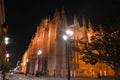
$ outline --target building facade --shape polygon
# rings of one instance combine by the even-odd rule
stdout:
[[[0,0],[0,70],[1,68],[1,63],[5,60],[6,56],[5,57],[6,53],[6,46],[4,40],[5,36],[7,32],[7,25],[5,23],[5,13],[4,4],[4,0]]]
[[[22,64],[20,70],[22,72],[32,74],[36,74],[37,71],[42,72],[44,75],[49,76],[60,76],[62,77],[67,76],[68,64],[68,58],[66,43],[63,39],[62,37],[65,33],[65,30],[68,29],[72,29],[74,32],[73,36],[70,37],[71,42],[69,44],[80,47],[81,48],[85,47],[85,45],[81,43],[80,45],[79,41],[86,42],[90,42],[90,36],[92,36],[94,32],[93,26],[92,25],[90,21],[87,22],[83,16],[82,20],[82,24],[80,24],[76,17],[77,16],[74,16],[73,23],[70,25],[68,25],[68,21],[66,16],[64,10],[61,11],[61,13],[56,10],[52,20],[49,17],[42,20],[36,30],[35,34],[31,40],[30,44],[29,44],[28,48],[25,52],[22,59]],[[104,64],[98,63],[96,65],[92,65],[84,63],[82,60],[80,60],[81,57],[80,52],[76,51],[77,50],[73,47],[71,47],[70,50],[70,72],[71,77],[97,77],[97,76],[99,72],[101,76],[112,76],[114,75],[114,71],[111,70],[108,66]],[[37,54],[40,49],[43,52],[39,55]]]

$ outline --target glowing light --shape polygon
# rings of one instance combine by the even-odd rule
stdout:
[[[6,45],[10,42],[8,42],[9,38],[7,37],[5,37],[5,43]]]
[[[28,62],[30,60],[28,59],[25,61]]]
[[[73,31],[71,30],[67,30],[66,33],[68,36],[72,36],[73,35]]]
[[[7,59],[9,56],[8,52],[6,55]]]
[[[37,54],[39,55],[43,53],[42,52],[40,49]]]
[[[68,39],[68,36],[64,35],[63,34],[63,39],[66,40]]]

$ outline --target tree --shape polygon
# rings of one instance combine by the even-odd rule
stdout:
[[[6,69],[10,68],[11,63],[10,62],[6,62],[5,59],[6,49],[4,41],[4,39],[6,35],[8,30],[8,26],[6,22],[2,23],[4,24],[0,24],[0,69],[4,69],[2,68]]]
[[[7,61],[4,61],[1,66],[2,70],[9,70],[13,67],[12,66],[11,62]]]
[[[113,71],[114,69],[115,75],[115,79],[117,80],[118,78],[118,71],[120,67],[120,29],[113,29],[108,31],[108,30],[105,31],[102,27],[98,27],[100,28],[98,29],[94,32],[94,34],[91,38],[91,42],[89,43],[85,43],[85,45],[86,45],[84,49],[82,50],[78,49],[82,52],[79,52],[82,54],[82,58],[81,59],[85,62],[93,65],[97,63],[98,62],[104,63],[109,66],[110,66]]]

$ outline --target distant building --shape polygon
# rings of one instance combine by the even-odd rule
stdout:
[[[67,56],[68,56],[66,52],[67,50],[65,42],[62,38],[62,37],[65,33],[65,30],[68,29],[72,29],[74,30],[74,34],[71,38],[72,42],[71,44],[75,46],[79,46],[79,47],[83,48],[85,45],[81,43],[81,44],[77,41],[86,42],[90,42],[90,37],[94,32],[93,27],[90,21],[86,22],[84,16],[82,19],[82,24],[79,23],[76,16],[74,16],[73,23],[70,25],[67,24],[67,19],[64,10],[60,11],[62,12],[60,14],[56,9],[56,11],[52,20],[49,17],[42,20],[36,30],[35,34],[31,40],[30,44],[29,44],[28,48],[24,54],[22,60],[22,64],[20,70],[22,72],[31,74],[35,74],[37,70],[38,71],[41,72],[45,75],[50,76],[67,76],[67,69],[68,63]],[[87,64],[80,60],[81,55],[80,54],[80,53],[75,50],[73,46],[70,50],[71,54],[70,55],[70,67],[71,77],[97,77],[97,76],[99,72],[101,76],[112,76],[114,75],[114,71],[111,70],[107,65],[98,63],[95,65],[91,65]],[[37,54],[40,49],[42,52],[42,54],[38,55]]]
[[[4,4],[4,0],[0,0],[0,62],[1,62],[5,59],[6,49],[4,41],[5,34],[7,33],[7,25],[5,23],[5,13]],[[0,65],[1,65],[1,64],[0,63]]]

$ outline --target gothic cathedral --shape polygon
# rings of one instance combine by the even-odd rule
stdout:
[[[75,46],[82,47],[80,48],[84,47],[84,44],[81,44],[77,42],[80,40],[86,43],[86,41],[90,42],[90,35],[91,37],[94,32],[94,29],[92,25],[90,20],[86,21],[84,17],[82,17],[82,24],[80,25],[79,21],[78,21],[76,16],[74,16],[72,24],[68,25],[67,20],[67,18],[64,10],[60,11],[62,12],[60,13],[56,10],[52,20],[50,17],[43,19],[37,27],[35,34],[32,38],[27,50],[25,52],[22,59],[21,68],[19,69],[20,71],[25,73],[34,74],[38,71],[43,73],[44,75],[51,76],[67,76],[68,61],[67,57],[68,58],[66,43],[63,39],[62,37],[65,33],[65,30],[68,29],[72,29],[74,32],[73,36],[70,37],[71,41],[70,44],[73,45],[73,41]],[[80,52],[77,51],[73,48],[75,47],[71,47],[69,51],[70,51],[69,58],[70,56],[70,73],[71,77],[97,77],[98,73],[102,76],[112,76],[114,75],[114,71],[111,70],[110,67],[105,64],[98,63],[95,65],[93,65],[87,64],[80,59],[81,57]],[[38,51],[41,50],[41,54],[38,55]]]

